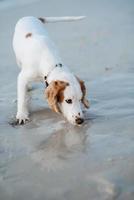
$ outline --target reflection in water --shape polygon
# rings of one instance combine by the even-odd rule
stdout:
[[[68,127],[64,127],[61,129],[57,131],[52,133],[50,137],[40,143],[37,147],[36,151],[32,154],[32,159],[33,157],[34,161],[40,164],[42,168],[47,168],[45,169],[52,170],[61,169],[65,167],[69,162],[65,162],[72,158],[72,156],[76,156],[78,155],[77,153],[83,152],[86,150],[86,146],[87,130],[89,128],[89,124],[82,127],[74,127],[72,126]]]

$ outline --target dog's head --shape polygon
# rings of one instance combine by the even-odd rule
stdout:
[[[81,124],[84,122],[84,118],[81,106],[81,102],[86,108],[89,108],[89,103],[87,99],[86,98],[86,88],[84,82],[77,77],[76,76],[74,84],[71,84],[67,82],[56,80],[58,81],[52,81],[47,88],[46,91],[45,91],[48,102],[49,105],[52,110],[58,113],[62,113],[68,121],[72,123],[73,124]]]

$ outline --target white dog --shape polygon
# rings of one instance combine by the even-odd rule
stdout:
[[[46,84],[46,88],[45,92],[50,108],[56,112],[61,113],[73,124],[81,124],[84,122],[84,118],[81,106],[82,102],[87,109],[89,104],[85,97],[86,93],[86,89],[83,81],[71,73],[69,69],[64,65],[59,55],[55,46],[50,39],[43,24],[50,22],[67,21],[73,21],[82,19],[85,17],[52,17],[38,18],[29,16],[20,19],[16,25],[15,30],[13,41],[13,47],[16,57],[17,63],[21,70],[18,77],[18,88],[17,86],[18,102],[17,113],[16,118],[18,123],[21,124],[25,123],[29,118],[28,104],[27,100],[28,94],[27,90],[28,88],[28,84],[33,81],[44,81]]]

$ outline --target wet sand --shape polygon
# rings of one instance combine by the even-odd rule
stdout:
[[[54,1],[27,1],[11,5],[6,1],[0,1],[0,25],[1,29],[0,34],[0,75],[1,73],[0,83],[1,88],[0,97],[0,200],[71,200],[134,200],[134,89],[134,3],[132,0],[94,1],[89,0],[81,1],[62,0]],[[31,121],[23,126],[11,126],[12,119],[15,117],[16,109],[16,81],[19,70],[16,64],[12,48],[12,38],[15,24],[20,17],[29,15],[40,16],[86,15],[88,17],[83,21],[72,23],[64,23],[50,24],[46,25],[50,35],[58,47],[65,62],[78,76],[85,80],[88,90],[88,96],[91,103],[91,108],[86,114],[86,121],[84,125],[80,127],[70,125],[63,117],[52,112],[48,107],[47,103],[44,99],[43,94],[44,86],[41,84],[34,85],[34,90],[30,92],[32,97],[31,108]]]

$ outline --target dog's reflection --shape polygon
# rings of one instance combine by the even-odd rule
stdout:
[[[64,168],[69,162],[73,157],[85,152],[86,150],[87,133],[88,127],[89,129],[89,124],[82,127],[64,127],[61,129],[51,134],[51,136],[44,141],[41,142],[37,147],[36,151],[32,154],[32,159],[33,157],[34,161],[41,165],[41,167],[49,170],[54,170]]]

